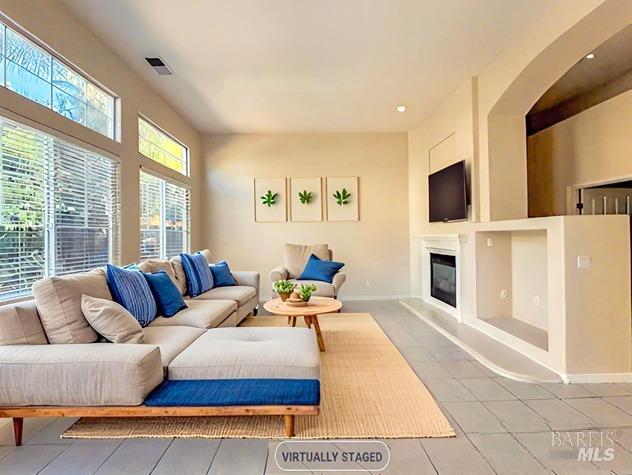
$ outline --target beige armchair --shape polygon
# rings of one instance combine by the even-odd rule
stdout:
[[[326,244],[305,245],[291,244],[286,244],[284,251],[284,264],[273,269],[270,273],[270,279],[272,283],[278,280],[286,280],[295,281],[298,283],[313,283],[318,288],[314,295],[336,298],[341,287],[346,280],[346,275],[339,272],[333,277],[332,283],[317,281],[297,281],[312,253],[321,259],[326,260],[333,260],[333,254]]]

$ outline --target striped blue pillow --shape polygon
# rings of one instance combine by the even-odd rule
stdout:
[[[129,311],[137,320],[142,327],[146,326],[157,316],[157,306],[150,288],[143,274],[138,270],[129,270],[109,264],[107,266],[107,281],[114,299],[117,302]]]
[[[205,257],[199,252],[193,255],[184,253],[180,255],[186,277],[187,285],[187,293],[192,297],[197,296],[213,288],[214,285],[213,276]]]

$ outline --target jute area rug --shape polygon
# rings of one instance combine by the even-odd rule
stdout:
[[[456,434],[429,392],[379,326],[369,314],[342,314],[320,315],[319,320],[327,351],[321,353],[321,403],[319,416],[296,416],[296,437],[304,439],[333,439],[450,437]],[[116,418],[82,418],[67,430],[61,437],[90,439],[115,438],[285,438],[282,418],[275,416],[233,417]],[[245,320],[241,326],[287,326],[287,317],[270,317],[252,317]],[[302,318],[296,325],[303,325]]]

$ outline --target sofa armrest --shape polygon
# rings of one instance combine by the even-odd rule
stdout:
[[[271,283],[273,283],[279,280],[286,280],[288,277],[288,272],[283,266],[279,266],[271,270],[270,275],[270,279]]]
[[[260,274],[255,271],[232,271],[233,276],[238,285],[243,286],[254,287],[259,296],[260,288]]]
[[[346,280],[346,275],[341,273],[336,273],[333,278],[332,283],[334,287],[336,296],[337,296],[340,289],[343,284]]]
[[[100,343],[86,344],[61,344],[0,346],[0,406],[58,405],[67,406],[141,405],[150,391],[162,382],[164,376],[159,347],[152,345]]]

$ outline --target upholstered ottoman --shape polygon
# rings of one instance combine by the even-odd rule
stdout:
[[[304,328],[266,327],[237,327],[210,329],[170,362],[168,369],[168,380],[246,379],[304,379],[319,380],[320,374],[319,363],[320,353],[316,339],[312,330]]]
[[[207,331],[170,362],[167,370],[168,378],[148,396],[144,403],[149,408],[170,410],[176,407],[179,414],[210,415],[284,415],[286,437],[294,436],[294,415],[317,415],[320,402],[320,372],[319,367],[320,353],[315,336],[310,329],[274,327],[240,327],[235,328],[216,328]]]

